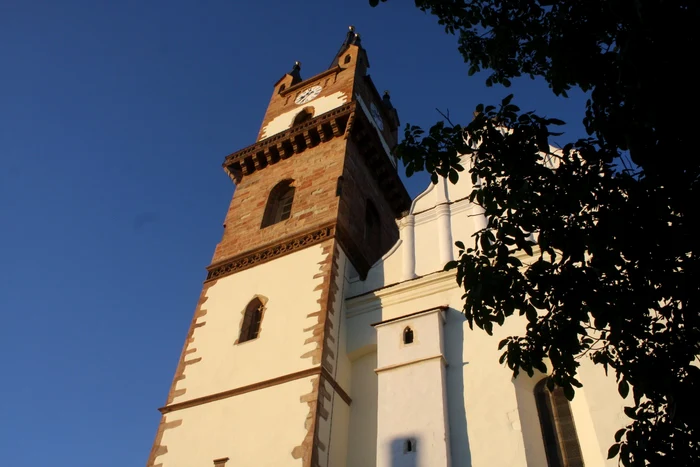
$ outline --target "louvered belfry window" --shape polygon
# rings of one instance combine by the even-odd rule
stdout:
[[[546,377],[535,386],[535,395],[546,454],[549,467],[583,467],[584,464],[576,430],[569,402],[565,397],[563,389],[556,387],[551,391],[546,387]]]
[[[250,302],[246,308],[238,342],[239,343],[245,342],[257,338],[259,334],[262,317],[264,306],[260,299],[256,297]]]
[[[279,183],[271,190],[266,206],[261,227],[262,228],[272,225],[287,219],[290,217],[295,192],[295,188],[292,186],[293,180],[284,180]]]

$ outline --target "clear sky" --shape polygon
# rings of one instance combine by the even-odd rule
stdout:
[[[327,68],[350,25],[355,24],[370,58],[370,73],[380,92],[388,88],[403,123],[428,125],[439,117],[434,108],[449,109],[455,121],[467,121],[477,103],[496,103],[511,90],[484,87],[484,75],[469,78],[453,37],[446,35],[436,21],[405,0],[392,0],[373,9],[366,0],[242,1],[121,1],[117,2],[0,0],[0,291],[4,356],[0,376],[0,466],[144,466],[160,419],[156,409],[164,404],[188,327],[234,187],[221,168],[224,156],[253,143],[275,82],[299,59],[305,79]],[[556,100],[543,83],[523,79],[513,85],[519,107],[571,122],[567,136],[581,136],[582,96]],[[427,184],[425,175],[406,181],[410,194],[415,197]]]

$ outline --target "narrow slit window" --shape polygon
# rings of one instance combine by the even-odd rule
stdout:
[[[551,391],[546,387],[546,379],[542,379],[535,387],[535,397],[547,459],[548,467],[583,467],[584,465],[579,442],[569,402],[566,398],[562,388],[557,387]]]
[[[294,182],[291,180],[284,180],[278,184],[271,190],[265,210],[261,227],[262,228],[275,224],[287,219],[291,216],[291,212],[294,198],[295,188],[290,185]]]
[[[416,451],[416,441],[413,439],[406,439],[404,443],[404,453],[411,453]]]
[[[409,344],[413,343],[414,339],[414,333],[411,327],[406,327],[403,332],[403,340],[404,344]]]
[[[344,63],[346,64],[350,63],[351,59],[351,56],[350,55],[346,55],[344,59]]]
[[[260,330],[264,306],[260,299],[256,297],[248,305],[244,313],[243,323],[241,327],[238,343],[241,343],[255,339],[258,337]]]

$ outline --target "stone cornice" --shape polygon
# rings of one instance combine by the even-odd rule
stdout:
[[[290,128],[284,131],[259,141],[254,144],[227,156],[223,164],[224,169],[234,183],[238,183],[244,176],[288,158],[304,151],[308,148],[316,146],[333,138],[345,135],[345,131],[356,106],[355,102],[350,102],[313,118],[308,121]]]
[[[414,364],[422,363],[422,362],[439,359],[444,366],[447,367],[448,363],[445,357],[442,354],[433,356],[421,358],[409,361],[391,365],[375,369],[374,371],[376,374]]]
[[[437,294],[452,289],[460,288],[456,281],[456,270],[433,273],[413,279],[389,285],[382,288],[352,297],[346,299],[347,314],[348,318],[374,310],[380,307],[384,307]]]
[[[311,376],[321,376],[328,381],[339,396],[349,405],[352,401],[349,395],[339,385],[325,368],[318,366],[279,377],[237,388],[185,401],[164,406],[158,409],[163,414],[212,402],[228,398],[292,381]]]
[[[335,223],[288,238],[276,243],[265,246],[261,248],[238,255],[207,267],[208,274],[206,281],[214,280],[255,266],[324,241],[334,237],[336,229]]]

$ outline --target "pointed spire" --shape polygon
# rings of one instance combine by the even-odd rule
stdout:
[[[297,83],[302,81],[301,74],[300,76],[301,62],[299,61],[295,61],[293,68],[288,74],[292,76],[292,80],[291,85],[293,85]]]
[[[355,32],[355,27],[351,25],[348,29],[346,36],[340,48],[331,64],[330,63],[329,69],[339,65],[341,57],[350,45],[355,45],[360,46],[360,35]]]
[[[387,109],[392,109],[394,108],[391,102],[390,98],[390,94],[388,90],[385,90],[384,93],[382,101],[384,105]]]

